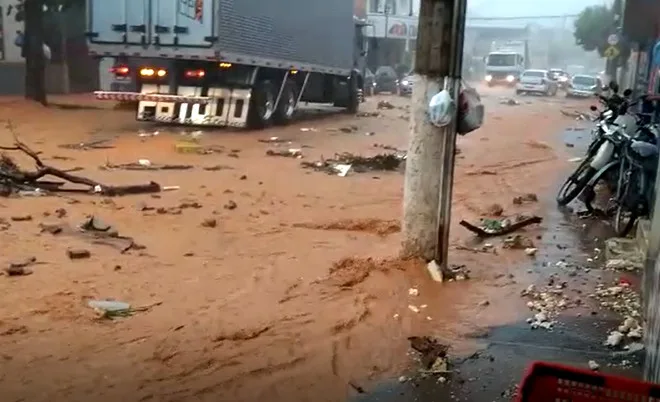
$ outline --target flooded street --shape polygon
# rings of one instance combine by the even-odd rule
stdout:
[[[615,234],[609,222],[593,218],[579,218],[572,207],[560,209],[555,206],[553,193],[548,193],[542,201],[547,208],[544,212],[543,235],[538,237],[538,252],[533,260],[520,263],[508,275],[509,282],[504,286],[517,294],[531,284],[552,289],[559,283],[566,300],[576,303],[561,313],[551,332],[540,329],[530,330],[530,313],[520,315],[520,319],[479,330],[465,336],[478,344],[474,353],[457,354],[454,358],[454,370],[446,375],[420,377],[413,371],[409,374],[380,384],[363,394],[356,394],[352,400],[358,402],[420,402],[445,400],[486,401],[511,400],[517,391],[517,387],[528,367],[534,361],[550,362],[585,369],[593,362],[597,364],[599,371],[638,380],[643,379],[644,347],[638,342],[618,351],[606,348],[603,344],[609,333],[621,325],[621,316],[604,308],[593,297],[594,288],[599,284],[631,283],[639,290],[640,273],[623,273],[604,269],[606,240]],[[583,156],[591,139],[589,121],[570,124],[558,136],[568,149],[567,158]],[[496,309],[507,308],[498,300]],[[564,179],[572,165],[566,165]]]
[[[256,401],[432,401],[452,397],[473,401],[505,399],[531,359],[558,361],[585,367],[589,360],[598,361],[603,371],[635,366],[636,355],[613,356],[601,344],[618,321],[589,296],[599,282],[611,284],[620,274],[602,270],[602,241],[608,231],[597,222],[557,210],[553,195],[568,171],[587,131],[571,130],[579,123],[559,112],[563,109],[588,110],[589,102],[558,97],[517,97],[517,103],[508,102],[511,90],[480,88],[487,108],[486,124],[478,131],[459,139],[450,244],[451,263],[466,268],[470,279],[439,284],[429,279],[424,262],[398,259],[403,176],[397,151],[406,151],[410,99],[391,96],[370,97],[358,118],[325,110],[313,111],[293,125],[252,132],[223,130],[203,131],[137,124],[130,111],[116,110],[101,104],[90,109],[40,107],[17,100],[1,100],[0,119],[11,122],[13,128],[0,133],[0,146],[11,147],[15,136],[35,150],[45,163],[110,186],[157,183],[171,191],[116,197],[71,193],[46,196],[29,193],[0,199],[0,243],[10,245],[0,257],[0,269],[28,261],[29,274],[2,277],[0,288],[5,296],[0,311],[0,383],[7,401]],[[458,370],[439,383],[438,376],[417,379],[418,366],[409,353],[408,336],[433,336],[449,346]],[[529,247],[511,247],[499,236],[481,242],[457,223],[538,214],[544,221],[515,233],[530,242]],[[542,297],[541,290],[520,294],[531,285],[551,288],[570,308],[560,310],[553,330],[531,329],[526,320],[536,314],[528,307]],[[354,167],[345,177],[327,173],[326,160],[351,156]],[[91,308],[109,302],[131,305],[131,315],[111,318]],[[128,247],[101,234],[84,233],[91,223],[131,240]],[[3,152],[25,170],[34,169],[34,162],[14,149]],[[361,165],[356,156],[370,157],[381,154],[380,162]],[[69,105],[90,101],[69,96],[57,101]]]

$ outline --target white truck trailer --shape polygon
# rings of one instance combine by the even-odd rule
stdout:
[[[356,114],[362,96],[365,49],[364,24],[353,17],[354,0],[87,0],[87,35],[90,54],[98,58],[114,57],[112,91],[95,91],[96,98],[101,100],[137,102],[136,120],[190,125],[262,128],[274,124],[287,124],[301,102],[330,103]]]

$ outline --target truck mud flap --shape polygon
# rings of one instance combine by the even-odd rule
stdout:
[[[187,103],[206,104],[210,103],[213,99],[209,97],[190,96],[178,95],[156,94],[133,92],[105,91],[95,91],[94,94],[97,100],[120,101],[140,101],[163,102],[176,102]]]
[[[175,124],[241,128],[247,126],[247,118],[251,89],[238,89],[210,88],[209,93],[213,97],[203,97],[191,95],[186,95],[185,92],[194,92],[198,89],[194,87],[183,87],[178,89],[185,94],[176,95],[149,93],[106,91],[95,91],[96,99],[116,101],[138,101],[137,114],[137,119],[143,121],[150,121]]]

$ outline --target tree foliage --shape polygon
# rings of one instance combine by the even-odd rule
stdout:
[[[611,35],[618,32],[619,24],[619,19],[622,13],[622,4],[620,0],[615,0],[611,7],[600,5],[591,6],[586,8],[579,14],[575,24],[575,30],[573,34],[576,44],[588,52],[593,51],[597,51],[600,56],[604,56],[605,51],[609,46],[606,39]],[[616,68],[616,65],[624,63],[630,56],[630,46],[622,39],[617,46],[619,51],[619,57],[612,63],[608,63],[609,68]]]
[[[612,9],[602,5],[596,5],[585,8],[579,15],[575,23],[575,27],[574,36],[577,44],[587,51],[598,51],[602,57],[607,47],[607,40],[608,36],[616,31],[616,24],[615,15]]]

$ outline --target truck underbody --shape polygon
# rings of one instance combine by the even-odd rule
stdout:
[[[263,128],[272,124],[285,124],[292,120],[300,102],[329,103],[355,114],[361,99],[361,76],[355,72],[344,75],[299,70],[294,68],[288,69],[209,61],[143,58],[119,58],[112,70],[115,78],[111,91],[96,91],[95,96],[100,100],[137,102],[136,119],[142,121],[206,126]]]

